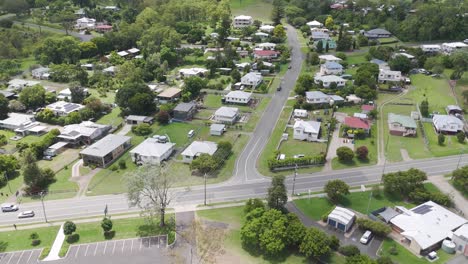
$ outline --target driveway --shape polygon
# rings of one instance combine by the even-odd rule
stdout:
[[[353,150],[354,150],[354,145],[351,140],[345,139],[340,137],[339,132],[340,134],[340,128],[341,124],[338,124],[332,135],[330,144],[329,145],[326,158],[326,163],[323,171],[331,171],[332,169],[331,165],[333,158],[337,157],[336,152],[336,150],[340,147],[346,146]]]
[[[428,177],[428,180],[440,189],[443,193],[447,193],[451,196],[456,208],[464,214],[464,216],[468,216],[468,203],[461,193],[457,190],[448,182],[448,178],[446,178],[442,176],[436,176],[432,177]]]
[[[376,254],[382,242],[382,239],[374,237],[367,245],[362,245],[359,241],[364,232],[356,227],[353,227],[354,230],[350,236],[347,233],[346,237],[343,232],[337,231],[335,229],[328,226],[322,226],[317,222],[309,218],[300,211],[292,202],[287,202],[286,209],[290,212],[296,214],[304,225],[307,227],[314,227],[319,229],[325,232],[329,235],[335,235],[340,241],[340,246],[347,245],[354,245],[358,247],[362,253],[369,256],[374,259],[378,258],[377,254]]]

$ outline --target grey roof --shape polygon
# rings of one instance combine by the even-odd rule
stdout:
[[[149,116],[130,115],[125,119],[129,120],[136,121],[146,122],[144,121],[148,122],[154,119],[153,117]]]
[[[48,147],[50,149],[61,149],[61,148],[66,146],[69,143],[67,142],[58,142]]]
[[[217,143],[208,141],[193,141],[181,154],[181,155],[186,156],[190,156],[192,157],[197,156],[201,154],[207,154],[212,155],[216,152],[217,148]]]
[[[370,62],[378,65],[385,64],[386,64],[388,63],[382,60],[377,59],[373,59],[371,60],[370,61]]]
[[[455,105],[447,105],[446,109],[449,111],[453,111],[454,110],[459,111],[463,111],[459,106]]]
[[[174,111],[183,112],[188,112],[192,109],[196,107],[196,104],[193,102],[189,102],[187,103],[181,103],[177,105],[174,109]]]
[[[324,76],[319,76],[315,77],[315,79],[323,82],[337,82],[335,83],[342,82],[346,82],[346,79],[344,79],[338,76],[334,75],[326,75]]]
[[[110,134],[96,142],[80,152],[80,154],[101,157],[103,157],[125,143],[131,139],[130,137],[126,136],[117,135],[113,134]]]
[[[390,34],[390,35],[392,34],[388,31],[384,29],[380,28],[375,28],[377,29],[373,29],[366,32],[367,34],[374,35],[385,35]]]
[[[327,39],[329,38],[329,34],[322,32],[318,31],[314,31],[313,33],[312,31],[312,38],[315,39],[321,38],[322,39]]]
[[[416,129],[417,127],[417,125],[415,121],[409,116],[399,115],[391,113],[389,113],[388,116],[388,123],[398,123],[402,125],[403,127],[408,128],[412,128]]]
[[[299,127],[303,128],[306,133],[313,133],[318,134],[320,130],[321,122],[313,121],[309,121],[297,120],[294,125],[294,129],[298,128]]]
[[[344,101],[344,98],[340,97],[342,96],[336,95],[330,95],[331,99],[335,101],[335,102],[338,101]]]
[[[0,94],[2,94],[7,98],[15,95],[17,93],[13,92],[4,90],[0,90]]]
[[[175,143],[159,143],[157,139],[153,138],[148,138],[141,143],[129,152],[133,154],[135,153],[143,156],[156,157],[160,157],[162,156],[173,149],[175,145]]]
[[[313,98],[314,99],[324,98],[327,99],[329,98],[329,96],[320,91],[309,91],[307,92],[306,93],[306,98],[311,99]]]
[[[220,107],[215,113],[215,116],[235,117],[239,112],[239,109],[234,107],[228,107],[222,106],[224,107]]]
[[[388,223],[391,219],[400,214],[392,208],[390,207],[386,207],[384,211],[380,212],[379,215],[383,218],[386,223]]]
[[[71,112],[79,110],[83,108],[84,108],[84,106],[80,104],[73,103],[61,101],[58,101],[56,102],[48,105],[45,107],[54,111],[59,111],[67,113],[71,113]]]
[[[210,126],[210,130],[217,131],[221,131],[225,129],[225,125],[223,124],[213,124]]]
[[[232,91],[230,92],[225,96],[231,98],[248,99],[251,97],[251,93],[249,93],[241,91]]]
[[[324,63],[323,66],[328,69],[343,69],[343,66],[340,64],[336,62],[332,61],[328,61]]]

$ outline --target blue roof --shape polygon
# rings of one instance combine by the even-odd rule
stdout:
[[[336,62],[328,61],[325,64],[324,62],[324,66],[327,68],[337,68],[342,69],[343,67],[342,65]]]

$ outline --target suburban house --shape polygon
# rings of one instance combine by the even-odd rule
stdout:
[[[102,25],[97,25],[95,28],[96,31],[100,33],[104,33],[112,31],[112,25],[100,24]]]
[[[269,60],[278,58],[280,52],[275,50],[254,50],[253,52],[255,60],[256,59],[262,59]]]
[[[204,68],[187,68],[183,69],[180,69],[179,71],[179,75],[183,78],[196,76],[200,77],[204,77],[208,70]]]
[[[314,43],[316,47],[321,43],[322,45],[322,49],[325,50],[326,50],[327,43],[329,49],[336,49],[337,45],[336,41],[330,38],[328,39],[323,39],[319,42],[320,41],[317,41]]]
[[[308,114],[307,110],[303,109],[294,109],[293,113],[293,117],[304,118],[305,118],[309,115]]]
[[[441,46],[439,45],[431,45],[427,44],[429,45],[421,45],[420,48],[421,48],[423,52],[428,53],[437,53],[441,51]]]
[[[178,88],[171,87],[166,89],[157,95],[157,97],[160,103],[163,104],[174,102],[178,100],[181,96],[181,92],[182,90]]]
[[[196,105],[194,102],[189,102],[187,103],[179,103],[173,110],[173,119],[177,121],[182,121],[191,120],[195,114],[197,110]]]
[[[462,252],[467,252],[468,250],[468,223],[466,224],[465,224],[459,228],[454,232],[453,233],[451,239],[454,244],[455,242],[456,248],[456,250]]]
[[[310,121],[296,120],[293,127],[294,131],[293,136],[294,139],[310,141],[310,142],[318,140],[320,132],[320,129],[321,123],[316,121]]]
[[[388,116],[388,121],[389,131],[391,135],[400,136],[416,136],[417,126],[416,122],[409,116],[400,115],[391,113],[389,113]]]
[[[214,120],[217,122],[225,124],[233,124],[239,119],[240,115],[239,109],[234,107],[229,107],[221,106],[214,114]]]
[[[225,131],[225,129],[226,125],[222,124],[212,124],[210,127],[210,135],[219,136],[221,136]]]
[[[153,138],[148,138],[129,152],[133,162],[139,165],[146,164],[160,165],[164,161],[169,159],[175,148],[176,143],[169,143],[171,142],[163,143],[159,143],[157,139]]]
[[[12,89],[21,91],[23,88],[33,86],[41,83],[37,81],[24,80],[22,79],[13,79],[8,82],[8,89]]]
[[[384,29],[378,28],[367,31],[363,34],[370,39],[387,38],[391,37],[392,35],[390,32]]]
[[[125,118],[126,123],[132,125],[136,125],[144,123],[151,125],[152,123],[153,125],[154,117],[150,116],[148,116],[130,115]]]
[[[449,105],[446,107],[446,111],[448,115],[463,114],[463,108],[462,110],[459,106],[455,105]]]
[[[103,73],[108,75],[113,76],[115,75],[117,71],[117,67],[115,66],[111,66],[109,67],[108,67],[104,69],[103,68]]]
[[[74,124],[66,125],[61,132],[61,134],[57,136],[58,139],[65,142],[74,147],[76,147],[84,144],[88,145],[101,138],[108,134],[112,127],[110,125],[106,125],[94,123],[90,121],[84,121],[78,124]]]
[[[306,92],[306,99],[307,103],[314,104],[328,104],[338,102],[340,103],[345,101],[343,98],[337,95],[327,95],[320,91],[310,91]]]
[[[323,24],[315,20],[308,22],[305,24],[310,27],[323,27]]]
[[[350,128],[353,129],[360,129],[364,130],[367,134],[369,134],[371,125],[370,124],[368,120],[355,117],[345,117],[344,124],[345,125]]]
[[[322,87],[328,88],[333,84],[331,83],[336,83],[337,87],[344,87],[346,82],[346,80],[338,76],[334,75],[326,75],[324,76],[316,76],[314,79],[314,80],[316,84],[320,84],[320,83],[324,86]]]
[[[62,100],[71,100],[71,90],[68,88],[61,90],[57,95],[57,99]],[[86,96],[88,95],[88,88],[83,88],[83,91]]]
[[[365,104],[367,105],[361,105],[361,112],[367,114],[375,109],[375,106],[373,105],[369,105]]]
[[[434,115],[433,118],[433,125],[437,133],[450,134],[455,134],[463,130],[464,125],[462,121],[456,117],[452,115]]]
[[[260,73],[250,72],[241,77],[241,85],[250,87],[255,88],[259,85],[260,85],[263,80],[263,78]]]
[[[323,75],[341,75],[343,72],[343,67],[340,63],[328,61],[326,62],[320,66],[320,74]]]
[[[58,142],[48,147],[43,153],[43,155],[47,156],[51,156],[52,157],[56,156],[61,153],[65,150],[65,147],[69,144],[66,142]]]
[[[46,67],[40,67],[36,69],[33,69],[31,72],[32,77],[36,79],[49,79],[50,75],[50,68]]]
[[[217,143],[208,141],[193,141],[181,154],[183,158],[183,162],[187,163],[191,163],[195,158],[202,154],[205,154],[212,155],[216,152],[217,148]]]
[[[408,246],[409,250],[416,254],[426,255],[432,251],[437,250],[441,245],[443,240],[451,237],[452,232],[468,222],[467,220],[439,205],[431,201],[429,201],[410,209],[400,206],[395,207],[396,211],[400,214],[393,217],[390,221],[393,230],[394,230],[404,237],[403,244]]]
[[[319,55],[319,59],[326,62],[336,62],[338,63],[343,60],[333,55],[325,54],[327,55]]]
[[[369,61],[372,62],[370,63],[377,64],[379,68],[379,70],[390,70],[390,68],[387,62],[386,62],[382,60],[377,59],[373,59]]]
[[[342,207],[336,206],[333,210],[328,216],[327,219],[327,223],[328,225],[345,232],[349,231],[353,225],[356,218],[356,217],[355,213],[348,209]]]
[[[276,46],[276,44],[274,43],[264,42],[266,43],[261,43],[256,46],[256,49],[259,50],[275,50]]]
[[[14,131],[17,135],[24,136],[32,134],[33,135],[39,135],[43,134],[47,132],[47,127],[40,125],[40,123],[35,121],[35,119],[33,115],[22,114],[18,113],[9,113],[7,118],[3,120],[0,120],[0,128]]]
[[[265,32],[269,33],[273,32],[273,31],[275,27],[271,25],[263,25],[261,26],[260,26],[259,30]]]
[[[324,32],[318,31],[312,31],[311,34],[311,38],[313,41],[317,41],[326,40],[330,38],[329,34]]]
[[[96,25],[96,19],[84,17],[83,17],[76,20],[75,28],[79,30],[88,29],[94,29]]]
[[[83,163],[85,166],[92,165],[105,168],[122,155],[124,154],[127,149],[131,147],[131,137],[112,134],[110,134],[105,137],[84,149],[80,153],[81,158],[83,159]]]
[[[76,112],[80,110],[85,108],[85,106],[80,104],[73,103],[62,101],[57,101],[57,102],[47,105],[46,108],[54,112],[55,115],[60,116],[66,116],[72,112]]]
[[[9,100],[11,100],[17,98],[17,93],[13,91],[4,90],[0,90],[0,94],[4,94],[2,95]]]
[[[354,94],[349,94],[351,95],[346,96],[346,100],[347,102],[351,102],[355,104],[361,103],[363,100],[363,99],[359,97]]]
[[[264,39],[268,38],[269,36],[269,34],[264,32],[257,32],[253,34],[255,35],[254,36],[259,38],[263,40]]]
[[[394,82],[398,82],[402,81],[402,76],[400,71],[394,71],[381,69],[379,72],[378,79],[379,83]]]
[[[451,53],[457,50],[466,48],[468,45],[462,42],[455,42],[451,43],[443,43],[441,47],[443,52],[447,53]]]
[[[253,25],[253,21],[254,23],[252,16],[243,15],[239,15],[239,16],[234,17],[233,22],[233,27],[236,28],[240,28],[247,27]]]
[[[245,92],[241,91],[232,91],[230,92],[224,96],[224,100],[226,103],[243,104],[248,104],[250,101],[252,97],[252,94],[250,93]]]

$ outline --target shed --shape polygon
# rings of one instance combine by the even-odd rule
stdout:
[[[328,215],[327,224],[340,230],[344,232],[348,232],[354,223],[356,216],[353,212],[345,208],[343,208],[338,206]]]
[[[225,131],[225,125],[223,124],[212,124],[210,127],[210,135],[221,136]]]
[[[45,150],[43,154],[46,156],[55,156],[59,154],[65,150],[65,146],[67,146],[68,142],[58,142],[50,146]]]
[[[463,114],[463,111],[459,106],[455,105],[447,105],[446,107],[446,111],[448,115]]]
[[[176,120],[182,121],[191,120],[195,114],[196,112],[196,105],[194,102],[191,102],[187,103],[181,103],[176,106],[173,111],[173,118]]]
[[[149,124],[153,124],[154,117],[150,116],[149,116],[130,115],[126,118],[126,123],[132,125],[136,125],[144,123]]]
[[[308,115],[308,114],[307,110],[301,109],[294,109],[294,117],[307,117]]]

